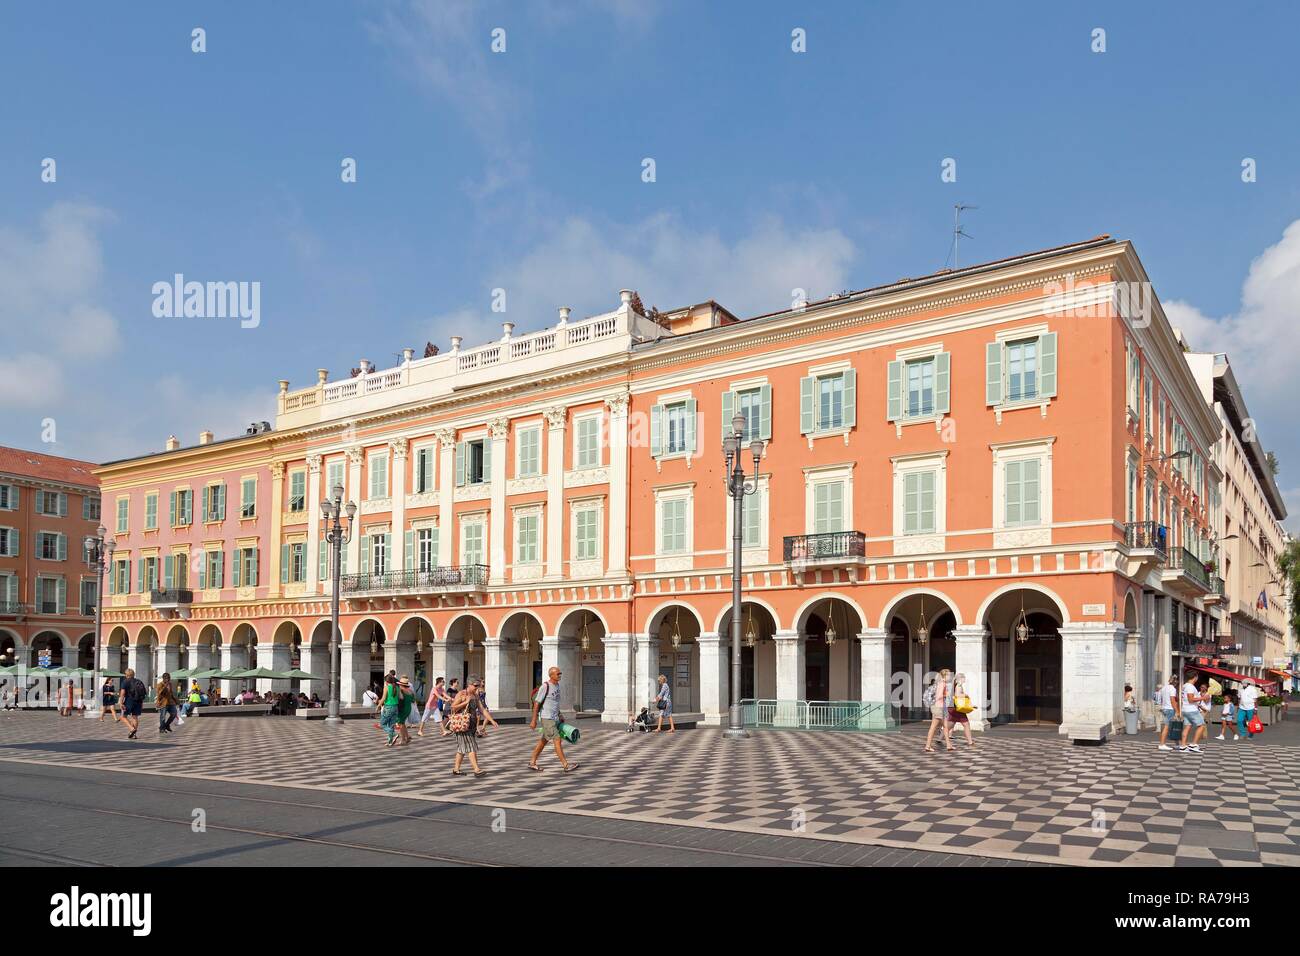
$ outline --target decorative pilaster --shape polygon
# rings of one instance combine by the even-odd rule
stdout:
[[[605,704],[601,719],[602,723],[627,724],[640,709],[632,707],[632,692],[634,677],[634,660],[635,636],[627,633],[610,633],[604,637],[605,680]]]
[[[347,448],[349,497],[345,495],[345,500],[353,500],[360,506],[362,483],[362,470],[364,459],[364,449],[358,445]],[[352,573],[360,572],[360,558],[361,536],[355,528],[347,545],[348,552],[347,569]]]
[[[437,565],[441,567],[449,567],[457,563],[454,559],[457,530],[453,517],[455,462],[455,429],[446,427],[433,430],[439,444],[439,527]],[[461,676],[458,670],[455,674],[438,676]]]
[[[1075,741],[1101,741],[1118,732],[1123,725],[1122,709],[1124,665],[1127,633],[1121,624],[1112,623],[1074,623],[1059,627],[1062,644],[1062,732]]]
[[[860,645],[860,699],[865,702],[889,702],[890,698],[891,636],[888,631],[878,628],[865,628],[859,633]]]
[[[489,542],[490,556],[489,583],[495,585],[503,584],[505,580],[506,558],[506,482],[508,419],[498,418],[488,423],[489,439],[492,443],[490,486],[490,519]]]
[[[405,550],[404,546],[406,481],[409,442],[404,438],[389,441],[391,477],[391,511],[393,543],[392,552],[389,556],[390,568],[397,571],[404,570]],[[399,675],[404,672],[399,669]]]
[[[516,665],[518,654],[518,645],[500,637],[489,637],[483,641],[485,668],[484,680],[488,707],[493,711],[514,707],[516,703],[517,685]]]
[[[697,639],[700,656],[700,682],[701,704],[705,724],[718,725],[726,723],[729,710],[730,699],[729,634],[726,639],[718,633],[706,632],[699,635]]]
[[[634,713],[654,699],[658,689],[660,639],[656,636],[653,637],[642,635],[637,638],[635,654],[635,668],[632,703]],[[670,672],[666,675],[671,681],[674,675]]]
[[[607,575],[625,578],[628,574],[627,547],[628,507],[628,418],[629,396],[626,392],[605,398],[605,403],[608,409],[608,433],[610,464],[609,497],[610,502],[607,537],[608,542]]]
[[[370,683],[370,647],[365,641],[349,642],[342,643],[341,652],[340,679],[340,706],[348,707],[361,705],[362,696]]]
[[[977,710],[967,716],[971,730],[984,730],[994,712],[986,666],[987,641],[988,637],[986,629],[982,625],[957,627],[954,631],[955,645],[955,672],[965,676],[965,688]]]
[[[284,485],[285,465],[283,461],[272,462],[270,469],[272,481],[271,492],[271,531],[266,546],[269,553],[265,555],[265,561],[261,562],[267,569],[266,576],[258,581],[258,587],[266,587],[268,596],[275,597],[280,594],[280,570],[281,556],[280,551],[284,497]]]
[[[554,407],[545,412],[547,427],[546,483],[547,493],[546,519],[547,531],[545,543],[546,565],[546,579],[551,580],[560,580],[564,578],[563,567],[564,544],[565,543],[563,489],[565,438],[568,410],[563,407]]]
[[[316,594],[319,588],[319,564],[321,541],[320,527],[321,517],[320,505],[321,501],[321,480],[320,476],[322,457],[317,454],[307,455],[307,500],[308,530],[306,544],[306,590],[308,594]]]
[[[776,668],[777,700],[788,702],[804,699],[806,684],[805,647],[805,636],[796,630],[777,630],[774,635],[776,650]]]

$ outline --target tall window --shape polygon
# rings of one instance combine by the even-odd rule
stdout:
[[[388,569],[388,550],[389,534],[374,534],[369,537],[370,559],[370,573],[377,575],[385,574]]]
[[[585,561],[594,560],[599,557],[599,549],[598,528],[599,514],[597,509],[588,507],[574,512],[574,552],[573,561]]]
[[[661,501],[661,553],[666,554],[684,553],[687,548],[687,498],[671,498]]]
[[[346,488],[345,477],[345,460],[341,458],[336,460],[330,461],[327,465],[327,487],[325,492],[328,497],[332,498],[334,494],[334,488],[342,486]]]
[[[152,492],[145,495],[145,507],[144,530],[156,530],[158,527],[158,492]],[[119,501],[119,520],[121,519],[124,501]]]
[[[0,484],[0,510],[17,510],[19,493],[16,486],[9,484]]]
[[[747,443],[755,436],[761,436],[761,420],[763,391],[759,387],[736,392],[735,414],[741,415],[744,419],[742,442]],[[724,433],[730,430],[730,422],[723,422]]]
[[[255,477],[241,479],[241,501],[240,518],[254,518],[256,514],[256,497],[257,481]]]
[[[13,557],[18,555],[19,551],[19,531],[11,528],[4,528],[0,527],[0,557]]]
[[[575,421],[575,469],[598,467],[600,463],[600,452],[599,441],[601,420],[598,416],[579,417]]]
[[[37,532],[37,557],[43,560],[49,560],[53,561],[66,560],[66,537],[61,534],[45,532]]]
[[[93,579],[83,579],[81,583],[80,606],[80,613],[84,616],[94,616],[97,601],[97,594],[98,582]]]
[[[369,459],[369,477],[368,486],[369,490],[368,497],[372,499],[380,499],[388,497],[388,458],[386,454],[372,454]]]
[[[935,492],[936,488],[936,471],[914,471],[904,474],[904,534],[933,534],[936,528]]]
[[[813,524],[814,533],[819,534],[840,532],[844,530],[844,483],[840,481],[822,481],[813,486],[813,503],[814,507]]]
[[[535,426],[519,429],[516,436],[517,449],[516,478],[531,477],[540,474],[540,442],[541,430]]]
[[[1025,399],[1031,399],[1038,396],[1038,338],[1010,342],[1006,343],[1007,381],[1007,400],[1012,402]]]
[[[490,479],[491,465],[491,443],[486,439],[477,439],[459,443],[456,450],[457,485],[473,485],[486,483]]]
[[[842,375],[820,376],[816,380],[816,431],[822,431],[836,429],[844,426],[844,380]]]
[[[38,514],[49,516],[66,516],[66,495],[58,492],[38,491],[36,498],[36,509]]]
[[[416,546],[417,570],[421,572],[428,572],[436,568],[438,545],[438,528],[421,528],[416,533]]]
[[[1040,485],[1040,462],[1037,458],[1005,462],[1005,526],[1037,525],[1040,520],[1041,508]]]
[[[306,581],[306,559],[305,542],[294,542],[287,545],[287,555],[288,559],[286,569],[287,583],[300,583]]]
[[[64,583],[61,578],[45,577],[38,577],[36,583],[37,611],[42,614],[63,614],[63,593]]]
[[[289,511],[293,513],[302,513],[306,508],[306,470],[298,469],[290,473]],[[372,467],[372,481],[373,479],[373,465]]]
[[[933,356],[907,362],[905,367],[907,406],[906,414],[910,417],[932,415],[935,408],[935,393],[934,389],[935,371],[935,364]]]
[[[175,527],[189,526],[192,522],[193,493],[191,489],[179,489],[171,493],[170,503],[171,507],[170,526]]]
[[[475,521],[463,525],[462,558],[462,563],[467,565],[484,564],[484,523]]]
[[[665,404],[663,413],[664,431],[663,452],[668,455],[684,453],[689,450],[688,417],[688,405],[685,401]]]
[[[517,537],[515,563],[526,565],[536,564],[539,559],[539,541],[540,515],[533,513],[518,516],[517,521]]]
[[[114,593],[123,594],[129,593],[130,589],[130,559],[124,558],[114,562],[113,585]]]
[[[83,502],[82,511],[84,520],[98,521],[101,516],[101,502],[99,498],[87,495],[83,497]]]
[[[423,446],[415,449],[413,476],[415,493],[420,494],[429,492],[433,490],[434,478],[433,462],[434,448],[430,446]]]
[[[742,503],[742,521],[741,528],[743,548],[757,548],[762,546],[762,520],[764,492],[761,488],[753,494],[745,496]]]
[[[218,589],[224,586],[223,575],[224,569],[223,552],[214,550],[206,552],[205,559],[204,579],[200,586],[213,589]]]
[[[1127,464],[1127,487],[1126,510],[1126,522],[1132,522],[1136,520],[1136,510],[1138,498],[1138,471],[1136,463],[1130,459]]]
[[[258,555],[256,547],[240,547],[234,551],[232,559],[232,586],[236,588],[247,587],[256,587],[258,583]]]
[[[128,517],[129,499],[125,498],[118,498],[116,505],[116,531],[119,535],[128,533]]]

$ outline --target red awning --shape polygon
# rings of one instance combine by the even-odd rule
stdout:
[[[1239,674],[1211,666],[1200,665],[1194,668],[1199,674],[1215,676],[1239,682],[1249,680],[1266,687],[1274,686],[1277,681],[1266,681],[1262,678]]]

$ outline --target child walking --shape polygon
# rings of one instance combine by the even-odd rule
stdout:
[[[1236,714],[1237,692],[1225,690],[1223,697],[1223,703],[1221,713],[1221,732],[1216,739],[1225,740],[1230,726],[1233,726],[1233,740],[1240,740],[1235,730]]]

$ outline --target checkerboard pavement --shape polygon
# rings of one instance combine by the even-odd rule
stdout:
[[[453,739],[416,738],[411,747],[388,750],[370,721],[349,721],[336,728],[292,718],[202,718],[189,721],[171,736],[159,737],[148,714],[138,741],[126,741],[124,726],[34,712],[0,714],[0,764],[15,761],[354,793],[385,793],[413,799],[539,810],[1023,860],[1082,865],[1300,865],[1300,750],[1280,728],[1250,743],[1210,741],[1203,755],[1158,752],[1150,734],[1085,748],[1051,735],[1004,729],[976,736],[976,749],[928,755],[915,732],[864,735],[766,731],[734,743],[713,728],[645,736],[583,720],[583,740],[566,751],[581,767],[565,775],[548,749],[539,775],[525,767],[534,736],[523,726],[505,726],[479,742],[484,778],[452,777]]]

